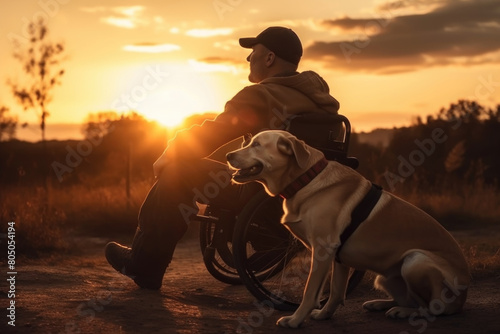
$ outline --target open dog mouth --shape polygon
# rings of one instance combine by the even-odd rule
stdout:
[[[243,180],[248,179],[261,173],[263,169],[263,164],[259,162],[259,163],[248,168],[238,169],[232,176],[235,181]]]

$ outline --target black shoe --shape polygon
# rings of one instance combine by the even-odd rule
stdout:
[[[115,270],[124,275],[134,280],[137,285],[142,288],[156,290],[160,289],[161,285],[161,279],[160,281],[146,277],[142,277],[135,272],[132,267],[132,249],[128,247],[119,244],[115,242],[111,242],[106,245],[105,250],[105,256],[108,262]]]
[[[105,256],[109,264],[117,271],[124,275],[134,278],[135,275],[128,270],[127,271],[127,267],[130,267],[131,261],[131,248],[123,246],[115,242],[109,242],[105,248]]]

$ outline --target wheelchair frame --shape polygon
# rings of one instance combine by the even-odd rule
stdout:
[[[304,284],[307,277],[302,269],[298,279],[291,277],[288,271],[296,271],[297,262],[304,262],[298,265],[308,272],[308,267],[302,259],[310,259],[310,252],[279,222],[283,213],[279,197],[269,197],[263,189],[251,198],[240,212],[235,212],[230,208],[224,208],[213,205],[199,205],[199,212],[196,218],[200,223],[200,245],[205,266],[213,277],[227,284],[244,284],[247,288],[258,300],[271,302],[277,310],[294,310],[299,306],[303,290],[297,286]],[[344,115],[337,115],[313,113],[305,113],[289,119],[286,130],[310,145],[322,151],[328,160],[335,160],[356,170],[359,164],[357,159],[348,156],[351,128],[349,120]],[[348,293],[356,287],[364,275],[364,271],[352,271],[349,281]],[[284,292],[285,286],[283,276],[287,276],[289,288],[293,293],[288,295]]]

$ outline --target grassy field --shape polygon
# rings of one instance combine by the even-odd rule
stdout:
[[[47,191],[42,187],[33,188],[25,187],[3,188],[0,197],[0,218],[2,222],[14,221],[16,230],[16,247],[19,252],[32,256],[63,249],[69,246],[65,240],[71,235],[109,236],[114,234],[133,233],[137,224],[138,211],[143,200],[149,189],[149,185],[142,183],[137,183],[132,187],[129,200],[127,198],[124,186],[90,187],[83,185],[77,185],[60,188],[51,188]],[[6,228],[6,224],[3,225],[2,234]]]
[[[70,236],[80,235],[110,237],[122,234],[133,236],[137,223],[137,217],[140,206],[150,187],[150,182],[141,182],[132,184],[129,200],[127,198],[124,185],[101,187],[88,187],[84,185],[77,185],[49,189],[48,193],[42,188],[15,187],[2,189],[0,196],[0,218],[2,222],[1,232],[5,233],[8,221],[15,221],[16,235],[16,245],[19,252],[27,256],[43,256],[70,248]],[[440,193],[401,193],[397,195],[420,207],[432,215],[456,236],[469,262],[473,274],[479,276],[500,270],[500,195],[495,188],[479,184],[458,192],[444,191]],[[489,234],[489,230],[497,232]]]
[[[443,189],[439,191],[432,192],[424,190],[416,190],[397,192],[395,194],[422,209],[437,219],[442,225],[451,230],[464,229],[471,229],[495,225],[500,227],[500,194],[497,188],[491,185],[487,185],[482,182],[476,182],[475,184],[469,185],[458,185],[453,189]]]

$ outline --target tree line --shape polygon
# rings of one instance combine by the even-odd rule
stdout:
[[[462,100],[440,110],[437,114],[418,119],[412,125],[393,129],[388,145],[384,147],[359,141],[357,134],[352,134],[350,154],[357,157],[360,162],[359,172],[369,179],[380,184],[390,191],[407,188],[422,188],[429,190],[454,187],[458,184],[472,184],[476,182],[497,186],[500,175],[500,104],[495,108],[487,108],[474,101]],[[0,143],[0,182],[20,185],[41,182],[43,166],[39,163],[46,160],[50,165],[52,182],[58,186],[79,183],[101,185],[121,183],[128,177],[132,180],[145,180],[152,177],[152,164],[165,148],[167,142],[174,134],[156,123],[148,121],[138,114],[120,115],[113,112],[104,112],[89,116],[82,129],[86,139],[79,141],[51,141],[47,143],[47,156],[43,157],[40,143],[29,143],[13,140]],[[185,127],[200,123],[214,114],[192,116],[184,122]]]
[[[361,162],[360,172],[369,178],[382,184],[390,190],[401,188],[423,188],[436,191],[444,187],[452,188],[459,184],[472,184],[477,182],[497,186],[500,175],[500,104],[493,108],[487,108],[474,101],[460,100],[455,103],[451,103],[449,107],[443,108],[435,115],[428,115],[424,120],[421,116],[410,126],[393,129],[392,137],[387,147],[382,148],[360,143],[355,140],[351,148],[354,155],[358,155]]]

